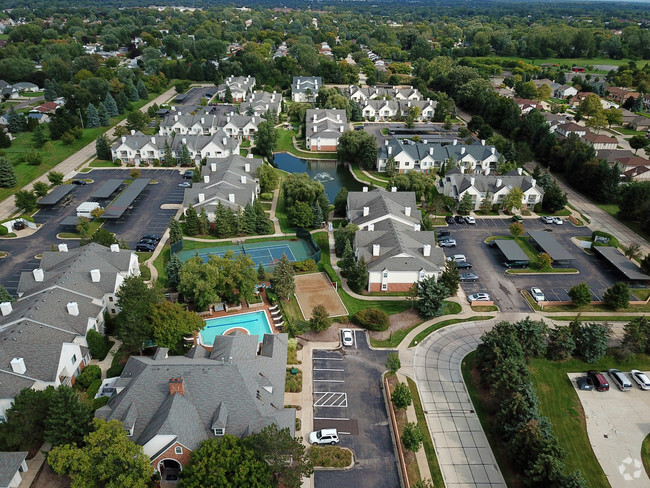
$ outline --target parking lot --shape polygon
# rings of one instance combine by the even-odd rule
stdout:
[[[650,432],[650,423],[647,414],[650,410],[650,391],[639,390],[634,383],[632,391],[619,391],[608,374],[604,373],[610,385],[609,391],[601,392],[595,390],[583,391],[577,388],[575,378],[584,374],[572,374],[568,375],[583,406],[589,439],[597,459],[604,471],[612,488],[650,487],[650,480],[641,463],[641,445],[644,439]],[[629,379],[629,371],[623,371]]]
[[[600,300],[605,290],[610,287],[617,281],[621,281],[622,277],[608,267],[600,258],[586,254],[571,242],[571,237],[591,235],[591,230],[586,227],[577,227],[568,222],[563,225],[545,224],[538,219],[525,219],[523,223],[525,231],[524,236],[528,230],[546,230],[576,258],[569,267],[579,269],[579,274],[563,274],[511,275],[505,273],[503,254],[498,249],[487,246],[484,242],[487,237],[495,235],[511,235],[509,227],[513,222],[509,219],[483,219],[477,216],[475,225],[461,224],[450,225],[444,229],[449,230],[457,243],[456,247],[443,248],[446,255],[463,254],[472,265],[472,269],[460,271],[469,271],[478,275],[478,281],[461,283],[463,291],[466,295],[486,291],[499,307],[501,311],[529,311],[530,307],[521,294],[521,290],[529,290],[533,286],[541,288],[548,300],[570,301],[567,293],[570,288],[579,283],[588,282],[595,300]]]
[[[376,351],[369,348],[365,331],[354,331],[354,346],[332,351],[318,350],[313,351],[313,388],[314,430],[325,428],[337,428],[340,439],[340,446],[353,449],[355,458],[355,467],[350,470],[316,470],[315,475],[315,487],[380,487],[393,488],[400,485],[398,470],[381,383],[381,375],[384,370],[388,351]]]

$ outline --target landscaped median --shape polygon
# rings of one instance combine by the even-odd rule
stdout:
[[[498,240],[506,240],[515,241],[529,259],[529,267],[525,267],[520,269],[507,269],[505,273],[510,274],[578,274],[579,270],[572,268],[553,268],[551,264],[551,260],[549,255],[545,253],[539,253],[530,243],[528,237],[522,236],[490,236],[483,241],[487,245],[491,245],[492,242]]]
[[[309,452],[312,463],[315,468],[326,468],[339,469],[350,468],[354,465],[353,456],[353,452],[349,449],[336,446],[314,446],[316,445],[310,447]]]

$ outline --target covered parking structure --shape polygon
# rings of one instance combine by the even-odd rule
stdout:
[[[650,279],[650,277],[641,271],[639,267],[620,252],[617,248],[609,246],[592,246],[592,250],[600,257],[605,259],[608,263],[620,273],[624,275],[628,281],[638,285],[645,286]]]
[[[515,240],[507,239],[495,239],[494,241],[497,247],[505,257],[505,265],[509,267],[528,267],[530,263],[530,259]]]
[[[103,219],[119,219],[123,214],[152,180],[148,178],[138,178],[125,189],[112,204],[108,206],[102,216]]]
[[[90,195],[90,199],[98,199],[105,200],[111,197],[124,181],[123,179],[108,179],[94,192]]]
[[[565,249],[548,231],[528,231],[531,238],[531,243],[535,248],[541,252],[547,253],[551,258],[553,262],[560,266],[568,267],[575,258],[572,254]]]
[[[38,205],[43,206],[53,206],[57,204],[65,197],[75,189],[75,185],[69,184],[57,186],[54,190],[44,197],[37,201]]]

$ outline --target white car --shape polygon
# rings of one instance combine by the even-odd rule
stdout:
[[[554,217],[553,222],[558,225],[561,225],[565,222],[559,217]]]
[[[342,342],[343,346],[352,346],[354,342],[353,333],[351,329],[343,329],[341,330]]]
[[[455,239],[451,238],[447,239],[442,239],[438,241],[439,246],[442,247],[455,247],[457,244]]]
[[[536,302],[540,302],[545,301],[545,297],[544,294],[541,289],[536,287],[532,287],[530,290],[531,295]]]
[[[456,254],[447,258],[447,261],[454,261],[458,262],[462,261],[466,261],[466,259],[465,255],[461,254]]]
[[[309,440],[310,444],[316,444],[320,445],[325,444],[331,444],[333,445],[339,443],[339,437],[336,429],[330,428],[329,428],[311,432],[309,436]]]
[[[480,301],[491,301],[488,293],[477,293],[470,295],[467,297],[469,302]]]
[[[475,218],[471,216],[465,216],[465,220],[467,224],[476,224]]]
[[[632,378],[637,384],[640,389],[645,390],[650,390],[650,378],[644,373],[638,370],[631,370],[630,374]]]
[[[553,224],[555,221],[554,217],[548,216],[542,216],[541,219],[542,222],[546,224]]]

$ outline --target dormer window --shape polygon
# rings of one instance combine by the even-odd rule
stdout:
[[[126,435],[129,437],[133,436],[133,429],[125,429]]]
[[[216,436],[223,436],[225,432],[223,428],[214,428],[213,430],[213,434]]]

